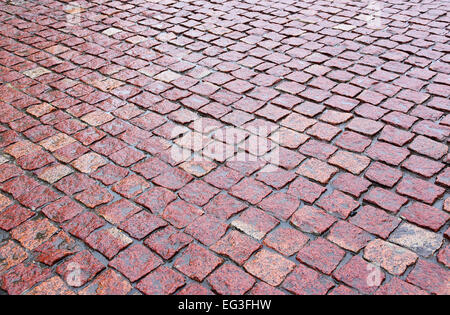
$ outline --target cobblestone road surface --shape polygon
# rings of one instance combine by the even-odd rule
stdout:
[[[60,1],[0,1],[0,287],[3,294],[441,294],[450,294],[449,163],[450,106],[449,3],[442,0],[386,1],[205,0]]]

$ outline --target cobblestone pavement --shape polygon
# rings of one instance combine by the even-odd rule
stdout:
[[[383,1],[321,0],[222,0],[36,1],[0,1],[0,287],[3,294],[428,294],[450,294],[449,211],[450,59],[448,2],[443,0]]]

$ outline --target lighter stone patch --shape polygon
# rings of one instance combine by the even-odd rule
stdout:
[[[58,133],[60,134],[55,135],[40,142],[39,144],[51,152],[53,152],[67,145],[75,142],[76,140],[69,136],[63,133]]]
[[[109,28],[104,31],[103,30],[103,34],[110,36],[114,35],[123,31],[120,31],[122,30],[112,27],[110,28]]]
[[[33,79],[34,79],[45,74],[51,73],[51,71],[42,67],[39,67],[23,72],[23,74]]]
[[[418,227],[414,225],[407,223],[403,223],[393,232],[389,238],[389,241],[408,248],[422,256],[429,257],[440,248],[443,242],[443,237],[440,235]]]
[[[181,77],[182,76],[170,70],[167,70],[163,72],[155,76],[154,75],[154,79],[168,83],[169,83]]]
[[[39,178],[51,184],[56,182],[62,178],[72,173],[72,169],[64,165],[59,164],[59,165],[54,166],[50,167],[44,171],[44,172],[39,175]]]
[[[36,105],[35,105],[28,108],[27,111],[30,114],[36,117],[40,117],[51,112],[55,110],[55,107],[54,107],[48,103],[44,103]]]
[[[264,233],[253,228],[254,227],[244,222],[237,219],[232,222],[231,225],[249,235],[259,240],[260,240],[264,237],[265,233]]]
[[[95,153],[88,153],[75,160],[71,165],[81,172],[86,173],[90,173],[96,170],[102,166],[107,164],[106,160],[101,156]]]
[[[370,242],[366,247],[364,251],[364,257],[370,261],[374,262],[382,267],[390,273],[396,275],[402,275],[409,266],[415,263],[418,257],[415,253],[409,250],[394,244],[384,241],[380,239],[377,239]]]

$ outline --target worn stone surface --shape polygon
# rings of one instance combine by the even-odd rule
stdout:
[[[403,223],[389,236],[389,241],[400,245],[406,247],[419,254],[426,257],[431,256],[435,252],[441,247],[444,238],[440,235],[427,230],[408,223]]]
[[[358,1],[205,1],[89,1],[76,4],[65,1],[10,1],[0,2],[0,214],[0,294],[268,294],[446,294],[449,263],[450,175],[449,156],[450,117],[448,53],[449,7],[445,0],[377,1],[376,18],[371,17],[372,8]]]

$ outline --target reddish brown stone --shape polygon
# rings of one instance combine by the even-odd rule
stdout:
[[[157,229],[167,226],[166,222],[158,217],[146,211],[142,211],[132,216],[120,224],[119,228],[127,233],[134,238],[140,240],[144,238],[149,234]]]
[[[189,234],[206,246],[210,246],[220,239],[225,233],[228,227],[228,225],[221,220],[209,214],[206,214],[199,217],[186,228],[185,231],[188,235]]]
[[[56,233],[58,229],[47,219],[43,218],[37,218],[28,221],[17,227],[11,231],[11,237],[19,241],[22,246],[29,250],[35,250],[39,246],[48,240],[49,240],[52,235]]]
[[[83,295],[125,295],[130,292],[132,288],[129,282],[122,276],[118,273],[110,269],[108,269],[101,274],[86,287],[77,293]]]
[[[379,184],[389,187],[393,187],[402,177],[402,172],[396,169],[379,162],[375,162],[368,168],[365,174],[366,178]]]
[[[315,208],[311,206],[302,206],[291,218],[291,223],[302,231],[308,233],[321,234],[325,232],[337,219],[332,216],[324,211],[320,209]]]
[[[427,291],[435,294],[444,295],[448,295],[450,292],[448,285],[448,280],[450,277],[450,271],[434,263],[419,259],[416,265],[407,277],[406,281],[423,289]]]
[[[450,215],[438,209],[422,203],[415,202],[409,206],[401,212],[401,217],[419,226],[424,227],[436,232],[450,219]]]
[[[252,254],[262,246],[252,238],[244,234],[234,230],[232,230],[215,244],[209,248],[217,253],[228,257],[240,265],[242,265]]]
[[[376,291],[375,295],[403,295],[401,296],[408,295],[428,295],[428,293],[415,286],[408,283],[396,277],[395,277],[388,283],[383,285]]]
[[[134,282],[141,278],[162,264],[163,261],[156,255],[152,253],[149,249],[142,245],[138,244],[128,248],[115,257],[108,265],[120,271],[124,275],[132,282]]]
[[[351,287],[356,289],[361,292],[365,294],[371,294],[375,292],[379,287],[385,278],[385,273],[380,269],[376,266],[372,264],[367,262],[358,256],[354,256],[343,266],[334,272],[333,277]]]
[[[231,225],[245,233],[259,240],[261,239],[277,225],[278,225],[279,221],[273,217],[258,209],[253,207],[248,209],[244,212],[237,218],[232,221]]]
[[[90,233],[99,228],[105,225],[105,221],[98,216],[90,212],[84,212],[83,214],[79,215],[62,225],[63,229],[73,235],[81,239],[85,239]]]
[[[180,274],[165,266],[162,266],[152,272],[137,284],[136,288],[145,294],[150,295],[166,295],[174,293],[178,288],[182,287],[185,283],[185,279]]]
[[[174,226],[178,228],[184,228],[193,221],[199,216],[203,214],[202,210],[187,203],[181,200],[172,202],[169,206],[167,206],[162,215],[162,218],[170,223]]]
[[[215,271],[207,278],[207,282],[211,285],[212,289],[219,294],[224,295],[240,295],[244,294],[251,289],[255,282],[254,278],[245,272],[241,269],[230,263],[224,263],[220,268]]]
[[[319,200],[316,204],[317,205],[325,210],[330,213],[335,214],[344,219],[346,219],[353,211],[359,207],[359,203],[352,198],[345,194],[335,189],[331,194],[324,197]]]
[[[46,242],[39,246],[35,251],[38,255],[36,258],[36,260],[50,266],[54,265],[58,261],[81,250],[81,248],[77,245],[76,241],[63,231],[62,231],[55,235]]]
[[[263,249],[260,251],[249,260],[245,263],[244,267],[249,273],[273,286],[278,286],[285,278],[295,267],[296,264],[280,255],[269,251],[265,249]]]
[[[121,250],[125,248],[133,241],[123,233],[116,228],[109,228],[96,231],[89,235],[86,239],[87,244],[94,249],[99,251],[109,259],[113,257]]]
[[[322,193],[327,189],[302,177],[298,177],[295,181],[290,184],[288,191],[288,193],[299,198],[305,202],[312,203],[319,198]]]
[[[287,220],[298,208],[300,204],[297,198],[291,195],[282,192],[278,192],[271,195],[267,197],[262,201],[258,204],[260,208],[271,213],[278,218],[283,220]]]
[[[282,287],[292,293],[298,295],[325,295],[335,284],[329,279],[323,276],[319,273],[301,264],[295,268],[295,269],[286,279],[283,283]]]
[[[295,229],[286,227],[280,227],[269,234],[264,240],[264,244],[271,248],[288,257],[291,256],[297,252],[308,242],[309,238],[301,232]]]
[[[105,266],[89,252],[90,251],[85,250],[71,257],[62,264],[56,268],[56,272],[64,279],[67,284],[73,287],[80,287],[89,281],[94,278],[95,275],[105,268]]]
[[[379,187],[375,187],[369,191],[369,193],[364,196],[364,200],[372,203],[382,208],[394,213],[398,212],[403,205],[407,202],[407,198],[405,198],[389,191]]]
[[[386,239],[390,234],[400,223],[401,219],[388,214],[382,210],[368,205],[359,210],[355,216],[350,218],[349,222],[367,231],[368,232],[380,237]]]
[[[338,265],[345,255],[345,251],[341,249],[337,246],[330,242],[322,238],[317,239],[312,241],[306,246],[300,250],[296,257],[299,261],[323,273],[330,275]]]
[[[193,239],[188,235],[182,232],[178,232],[176,229],[171,226],[166,227],[166,228],[156,231],[149,236],[143,243],[157,253],[166,260],[171,258],[179,251],[190,243]]]
[[[73,218],[79,214],[83,211],[83,207],[82,207],[68,197],[64,197],[60,199],[43,208],[42,211],[48,218],[55,222],[60,223],[64,222]]]
[[[343,248],[352,251],[356,253],[367,245],[371,241],[372,237],[368,233],[357,227],[345,221],[339,221],[330,229],[330,233],[328,234],[327,239],[333,242]]]
[[[174,262],[174,267],[181,272],[191,278],[198,281],[202,281],[219,265],[223,262],[223,259],[217,256],[210,251],[196,244],[191,244],[184,251]]]
[[[0,213],[0,229],[7,231],[9,231],[14,228],[18,226],[33,216],[34,216],[34,212],[31,211],[18,205],[14,205],[1,212]]]
[[[322,184],[327,184],[332,177],[338,172],[338,169],[326,163],[316,159],[312,158],[306,161],[300,166],[296,172],[301,175],[318,182]]]
[[[417,178],[409,177],[404,177],[402,181],[398,185],[396,191],[400,194],[405,195],[426,203],[432,204],[445,193],[445,189],[423,180]]]
[[[258,203],[265,197],[270,193],[270,189],[265,185],[253,179],[249,178],[245,178],[239,183],[232,187],[229,192],[231,195],[254,204]]]
[[[113,196],[108,192],[108,190],[98,185],[93,185],[88,188],[81,193],[78,194],[74,197],[79,201],[81,202],[85,205],[90,208],[94,208],[100,205],[105,204],[113,200]]]
[[[2,273],[24,261],[28,256],[24,249],[22,247],[10,240],[2,244],[0,248],[0,273]]]
[[[371,184],[368,180],[348,173],[339,174],[333,181],[332,186],[355,197],[359,197],[363,193],[367,191]]]
[[[409,266],[414,264],[418,258],[416,254],[408,250],[396,245],[378,239],[372,241],[368,244],[364,250],[364,258],[375,263],[380,266],[390,273],[396,275],[400,275],[404,273]]]
[[[26,264],[22,263],[11,269],[0,276],[0,287],[11,295],[18,295],[29,289],[38,283],[47,279],[51,276],[51,271],[47,268],[40,268],[36,263]]]
[[[226,194],[220,194],[215,197],[203,208],[206,212],[215,216],[221,219],[228,219],[233,215],[240,212],[246,208],[246,205],[242,202]]]
[[[118,225],[135,214],[142,210],[141,208],[135,205],[126,199],[121,199],[109,205],[103,206],[96,210],[97,213],[104,218],[109,222],[113,224]]]

